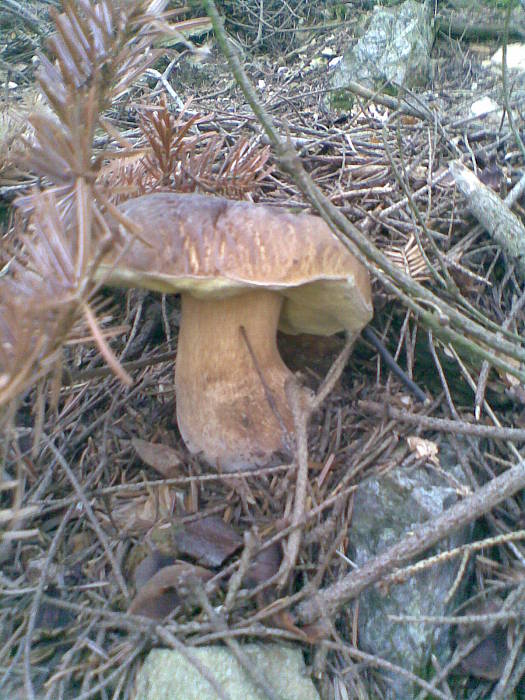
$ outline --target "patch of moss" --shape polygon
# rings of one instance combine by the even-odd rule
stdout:
[[[329,95],[329,105],[332,110],[343,112],[350,112],[354,104],[354,96],[350,90],[344,88],[340,88],[331,91]]]

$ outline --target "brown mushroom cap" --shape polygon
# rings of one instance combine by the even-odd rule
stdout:
[[[118,286],[138,286],[166,293],[187,292],[200,299],[223,298],[260,288],[279,292],[284,298],[278,327],[286,333],[305,333],[328,335],[344,330],[357,333],[368,323],[373,314],[369,276],[366,270],[336,237],[321,218],[304,214],[295,215],[279,208],[203,195],[158,192],[129,200],[118,207],[127,217],[143,227],[145,243],[137,238],[122,255],[117,249],[117,264],[112,270],[109,261],[100,269],[107,283]]]

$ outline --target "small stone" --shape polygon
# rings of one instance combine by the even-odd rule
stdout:
[[[508,69],[515,69],[525,71],[525,44],[515,43],[507,46],[506,64]],[[490,63],[494,66],[500,67],[502,63],[503,52],[501,47],[493,55],[490,60]]]
[[[488,113],[493,112],[499,109],[499,105],[494,100],[487,96],[485,96],[473,102],[470,108],[470,112],[471,116],[479,116],[484,115]]]

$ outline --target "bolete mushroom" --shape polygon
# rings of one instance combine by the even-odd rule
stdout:
[[[293,441],[293,417],[286,397],[285,382],[292,375],[279,355],[275,338],[278,327],[286,333],[333,334],[343,330],[355,338],[373,315],[368,272],[337,238],[322,219],[307,214],[294,215],[281,208],[197,194],[150,193],[122,203],[118,209],[142,228],[143,234],[132,240],[122,226],[120,243],[99,270],[106,284],[141,287],[166,293],[179,292],[183,300],[175,372],[177,422],[184,441],[192,453],[200,453],[209,464],[226,472],[269,464],[276,453],[288,451]]]

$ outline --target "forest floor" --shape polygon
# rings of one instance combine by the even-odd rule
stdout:
[[[130,697],[133,677],[144,652],[161,639],[156,622],[143,633],[127,606],[137,583],[137,565],[155,551],[157,569],[182,557],[173,532],[187,528],[206,551],[213,578],[205,587],[214,607],[223,599],[223,584],[238,567],[238,536],[257,531],[257,551],[287,537],[295,474],[286,464],[238,477],[213,474],[186,450],[175,423],[173,373],[180,310],[178,300],[150,293],[103,291],[105,328],[112,328],[111,347],[134,379],[131,389],[123,387],[104,363],[92,342],[78,342],[65,348],[62,385],[57,409],[47,408],[38,388],[24,397],[16,416],[16,439],[10,445],[5,474],[17,487],[5,492],[4,508],[22,508],[7,524],[12,534],[0,544],[0,687],[8,688],[12,699],[28,674],[43,698]],[[422,95],[399,94],[397,110],[379,94],[372,101],[357,96],[350,112],[335,113],[326,106],[331,58],[341,55],[356,32],[358,13],[324,29],[269,36],[265,51],[240,46],[244,68],[278,130],[294,144],[306,169],[325,195],[382,251],[420,282],[455,304],[458,300],[436,282],[436,270],[449,274],[461,299],[497,325],[521,336],[525,323],[523,282],[515,266],[470,214],[447,168],[452,160],[462,159],[503,200],[523,175],[525,158],[505,115],[501,71],[487,62],[498,46],[497,40],[464,41],[439,33],[433,49],[434,79]],[[231,605],[227,634],[200,612],[177,601],[166,629],[184,643],[199,644],[243,631],[244,636],[284,638],[312,644],[317,631],[296,628],[291,601],[308,583],[323,588],[347,575],[348,565],[332,548],[335,540],[346,554],[347,538],[338,535],[351,527],[353,493],[360,482],[399,466],[429,466],[430,453],[418,453],[408,438],[420,436],[438,449],[444,440],[454,448],[473,491],[523,458],[523,442],[515,431],[525,428],[525,392],[514,376],[488,368],[439,340],[376,277],[373,284],[375,313],[371,328],[412,382],[402,381],[368,340],[359,339],[340,382],[310,421],[308,445],[312,478],[307,509],[317,513],[302,524],[303,543],[294,577],[282,591],[275,586],[275,562]],[[166,49],[166,55],[115,102],[107,116],[126,141],[139,149],[146,143],[138,124],[145,105],[158,105],[160,97],[187,117],[201,115],[200,133],[221,135],[226,149],[245,139],[252,149],[268,143],[210,35],[200,39],[198,52]],[[26,111],[38,105],[32,60],[47,30],[43,20],[38,33],[25,21],[4,19],[0,37],[0,142],[4,147],[0,186],[4,235],[8,237],[13,214],[12,201],[32,179],[11,157],[20,134],[27,133]],[[513,540],[472,554],[467,595],[500,606],[503,596],[524,584],[523,494],[500,503],[476,530],[476,539],[516,533]],[[282,357],[315,391],[345,342],[342,338],[297,341],[279,337]],[[308,212],[310,205],[270,153],[271,172],[247,195],[255,201]],[[467,666],[457,678],[450,668],[453,697],[486,697],[494,681]],[[510,615],[492,634],[499,639],[503,630],[520,663],[523,622]],[[523,136],[524,79],[514,78],[508,96]],[[501,107],[493,113],[473,117],[469,108],[479,97],[490,97]],[[381,682],[364,663],[359,673],[381,698]],[[473,425],[504,427],[500,437],[476,437]],[[215,531],[219,519],[228,528],[215,539],[192,524],[207,521]],[[329,677],[342,677],[345,655],[332,659]],[[37,2],[24,4],[32,13],[47,19],[47,5]],[[449,432],[440,419],[455,421],[464,440]],[[176,582],[150,593],[149,606]],[[406,110],[424,102],[426,116]],[[523,196],[512,210],[523,218]],[[426,395],[423,403],[413,391],[414,384]],[[191,547],[184,561],[198,559]],[[350,643],[356,630],[343,630]],[[510,651],[500,661],[502,671]]]

